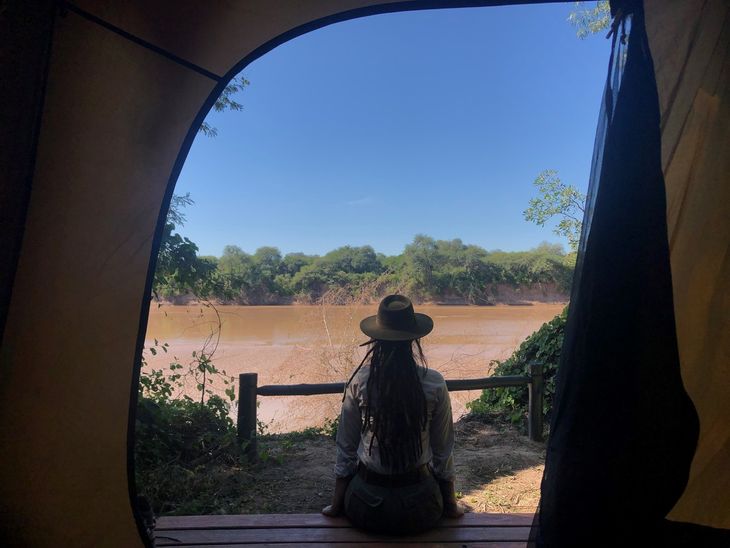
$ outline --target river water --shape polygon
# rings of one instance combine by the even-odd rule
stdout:
[[[148,368],[167,368],[172,360],[180,363],[185,371],[194,364],[193,352],[213,352],[212,361],[218,369],[237,379],[238,373],[257,372],[259,385],[334,382],[347,380],[364,353],[358,345],[368,339],[359,330],[359,320],[376,312],[377,305],[329,306],[220,306],[215,309],[203,306],[178,306],[153,304],[150,310],[145,353]],[[415,310],[431,315],[435,325],[433,332],[422,340],[429,367],[441,372],[446,378],[457,379],[487,376],[491,373],[493,360],[506,359],[523,339],[563,310],[563,304],[536,304],[527,306],[418,306]],[[325,418],[333,418],[338,412],[341,396],[259,397],[258,417],[272,433],[321,425]],[[465,412],[465,403],[478,397],[479,390],[452,393],[452,400],[455,419]],[[188,377],[185,387],[176,393],[196,396],[196,381]],[[148,349],[156,340],[169,345],[167,353],[158,349],[155,355]],[[215,378],[213,392],[221,394],[226,387],[220,378]]]

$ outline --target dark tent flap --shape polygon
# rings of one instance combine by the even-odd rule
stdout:
[[[602,161],[594,166],[591,183],[592,217],[584,233],[578,273],[572,295],[560,367],[540,505],[540,540],[548,546],[577,545],[583,543],[618,544],[655,538],[664,519],[684,490],[698,432],[697,414],[682,385],[675,329],[671,271],[666,224],[665,189],[661,167],[658,95],[640,6],[616,28],[603,114],[608,124],[604,141],[595,145],[603,148]],[[620,47],[628,32],[628,52]],[[602,531],[600,542],[595,539],[596,531]]]

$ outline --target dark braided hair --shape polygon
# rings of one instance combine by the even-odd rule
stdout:
[[[409,341],[389,341],[373,340],[364,361],[370,356],[370,370],[367,385],[367,404],[362,428],[364,433],[369,429],[373,434],[369,449],[371,454],[373,441],[377,438],[381,463],[395,471],[404,471],[415,464],[422,454],[421,433],[426,429],[428,418],[427,401],[420,381],[418,365],[414,356],[414,350],[421,364],[425,367],[426,363],[419,340]]]

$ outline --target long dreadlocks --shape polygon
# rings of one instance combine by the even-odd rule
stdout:
[[[425,367],[426,363],[419,340],[409,341],[390,341],[372,340],[362,364],[370,357],[370,370],[367,386],[367,403],[362,428],[364,432],[369,429],[373,434],[369,449],[371,453],[373,442],[377,437],[381,463],[395,471],[403,471],[415,464],[422,454],[421,433],[426,429],[428,418],[427,401],[420,381],[418,365],[415,358]]]

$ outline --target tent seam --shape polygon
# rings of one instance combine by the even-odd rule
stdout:
[[[80,8],[74,4],[66,1],[60,1],[61,9],[66,9],[78,15],[86,20],[120,36],[125,39],[166,58],[173,62],[197,73],[216,82],[223,80],[223,77],[212,72],[165,49],[141,38],[95,15]]]

